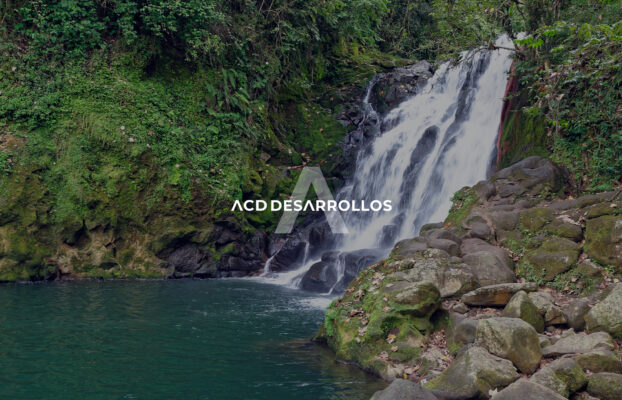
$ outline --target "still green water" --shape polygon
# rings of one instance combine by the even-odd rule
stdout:
[[[246,280],[221,280],[137,281],[69,282],[8,285],[0,286],[0,399],[174,399],[367,399],[384,384],[353,367],[337,363],[329,351],[309,341],[323,320],[323,310],[316,304],[317,300],[299,291]]]

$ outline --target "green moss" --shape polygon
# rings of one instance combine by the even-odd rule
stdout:
[[[500,142],[501,158],[500,168],[505,168],[517,162],[526,157],[536,155],[545,157],[549,155],[546,124],[541,117],[523,111],[522,107],[529,102],[528,97],[526,92],[522,92],[519,96],[514,97],[512,101],[512,108],[509,112],[503,124]]]
[[[444,225],[448,225],[460,227],[462,222],[468,215],[476,202],[476,197],[471,187],[464,187],[455,193],[452,198],[452,206],[447,217],[444,222]]]

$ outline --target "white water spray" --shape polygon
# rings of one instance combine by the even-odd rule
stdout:
[[[387,232],[394,232],[391,242],[416,236],[422,225],[431,222],[440,222],[446,217],[451,205],[451,196],[459,189],[485,179],[495,146],[507,77],[511,64],[511,51],[503,49],[493,50],[481,49],[463,53],[460,62],[455,65],[448,63],[441,65],[415,96],[402,103],[383,119],[394,127],[376,137],[369,147],[359,152],[354,179],[337,195],[337,199],[363,200],[368,204],[372,199],[393,200],[393,211],[389,213],[349,213],[345,217],[350,234],[337,250],[344,251],[381,247]],[[317,260],[307,260],[305,254],[305,262],[300,269],[280,274],[267,281],[296,286],[302,276]],[[375,112],[369,103],[373,80],[363,101],[370,114]],[[512,46],[512,40],[501,36],[496,45],[507,48]],[[344,274],[340,265],[338,273]]]

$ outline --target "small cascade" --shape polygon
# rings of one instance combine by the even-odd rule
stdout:
[[[375,121],[376,135],[358,152],[354,177],[336,196],[337,200],[344,199],[369,202],[373,200],[392,200],[394,210],[383,213],[346,213],[344,217],[350,233],[337,245],[336,250],[326,252],[316,259],[308,260],[308,242],[302,268],[282,275],[293,276],[286,284],[324,293],[340,293],[360,270],[387,255],[394,244],[399,240],[416,236],[423,224],[443,221],[451,206],[451,196],[459,189],[485,179],[494,154],[505,88],[511,63],[511,51],[504,49],[491,50],[480,49],[462,53],[458,64],[445,63],[438,67],[434,74],[420,89],[418,93],[400,104],[381,119],[371,105],[370,98],[376,79],[372,80],[368,86],[362,107],[366,109],[366,118]],[[507,48],[512,46],[512,41],[504,36],[497,41],[498,46]],[[382,133],[380,126],[387,127]],[[265,267],[269,269],[269,259]]]

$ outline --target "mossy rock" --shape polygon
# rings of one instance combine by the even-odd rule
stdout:
[[[504,317],[519,318],[533,326],[536,331],[540,333],[544,331],[544,320],[538,309],[525,291],[519,291],[510,300],[504,309],[502,314]]]
[[[546,281],[552,281],[557,275],[567,271],[576,263],[579,255],[579,246],[574,242],[565,238],[553,237],[545,239],[539,247],[526,253],[525,258],[531,264],[535,270],[534,272]]]
[[[598,373],[590,376],[587,388],[588,393],[602,400],[619,400],[622,392],[622,375],[611,373]]]
[[[585,241],[585,252],[593,259],[604,265],[613,265],[622,271],[622,216],[606,215],[596,218],[590,219],[586,221]]]
[[[525,229],[531,232],[535,232],[539,230],[554,219],[554,212],[552,209],[544,207],[534,207],[521,212],[519,218],[521,226]]]

